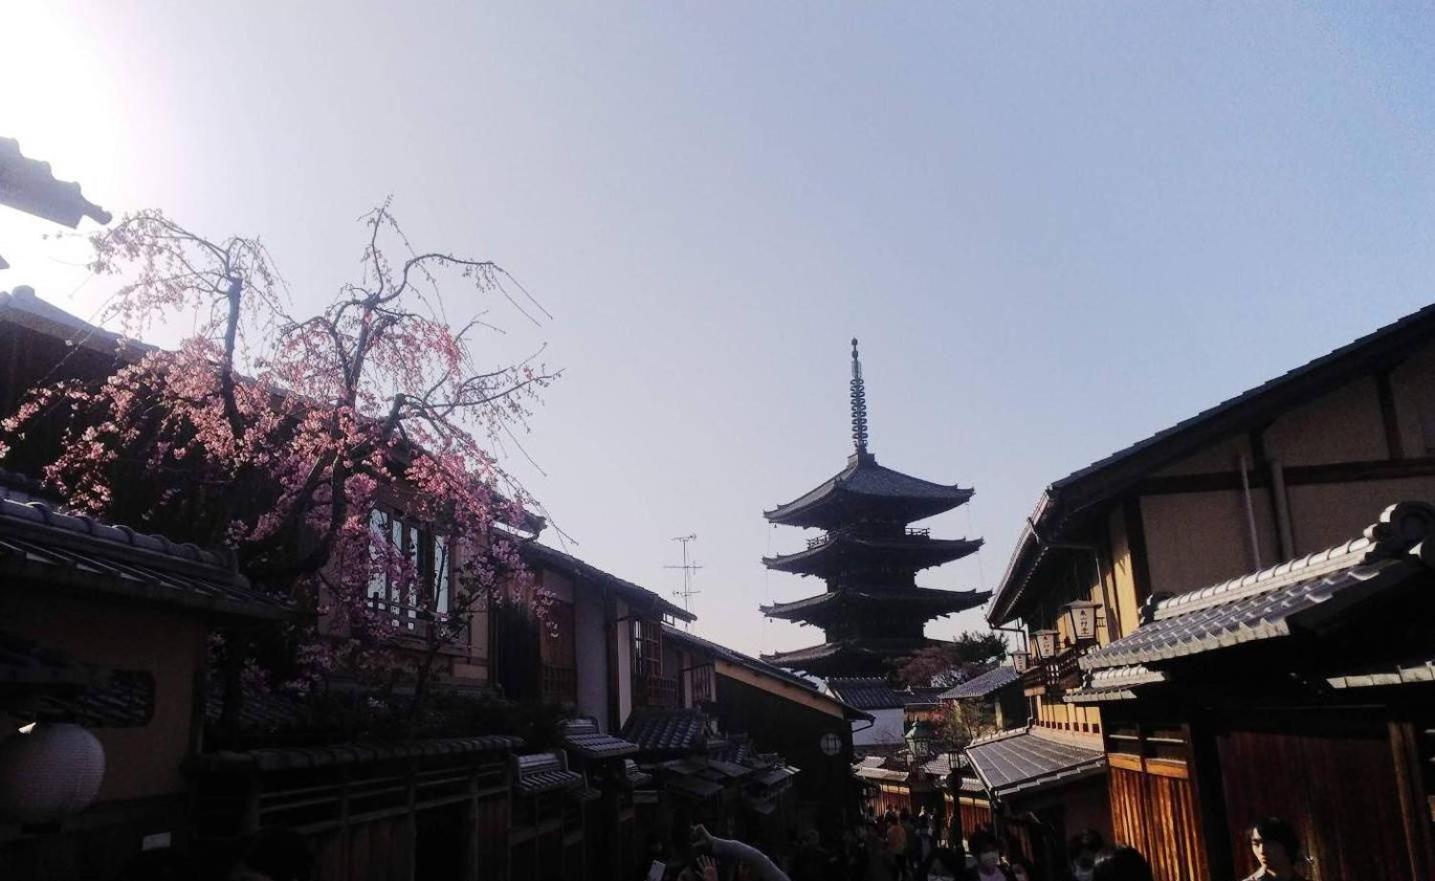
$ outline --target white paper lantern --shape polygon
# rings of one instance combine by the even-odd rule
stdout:
[[[21,824],[38,824],[54,822],[83,810],[94,801],[104,776],[105,760],[103,747],[95,736],[78,724],[41,722],[28,733],[15,733],[0,743],[0,817]]]

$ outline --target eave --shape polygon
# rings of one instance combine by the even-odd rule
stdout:
[[[924,536],[909,536],[886,539],[861,538],[839,533],[818,541],[803,551],[762,559],[767,568],[791,573],[815,575],[834,572],[849,555],[860,554],[867,562],[887,562],[916,571],[960,559],[976,551],[982,544],[982,539],[934,539]]]
[[[904,588],[889,590],[843,590],[825,593],[786,603],[777,603],[759,607],[766,617],[797,621],[818,621],[833,615],[842,615],[870,608],[890,608],[898,606],[924,611],[932,617],[954,614],[981,605],[990,597],[990,593],[972,590],[954,591],[925,588]]]

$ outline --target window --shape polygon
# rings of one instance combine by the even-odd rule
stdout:
[[[635,674],[642,676],[662,676],[661,636],[661,626],[658,622],[633,619],[633,667]]]
[[[451,553],[452,543],[448,536],[438,536],[398,512],[376,508],[371,514],[370,523],[376,542],[398,551],[413,574],[413,580],[397,577],[397,573],[382,571],[372,573],[368,587],[370,606],[380,611],[391,613],[393,625],[409,631],[418,630],[419,619],[428,617],[429,610],[440,615],[451,611],[453,562]]]

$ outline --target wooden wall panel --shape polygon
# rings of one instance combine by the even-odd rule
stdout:
[[[1240,730],[1219,736],[1217,742],[1236,870],[1238,877],[1255,869],[1245,831],[1254,820],[1273,814],[1292,823],[1314,862],[1307,868],[1310,881],[1380,878],[1384,881],[1413,881],[1391,748],[1385,726],[1371,726],[1371,731],[1321,735],[1317,727],[1307,723],[1302,734]]]
[[[993,823],[992,812],[989,805],[976,803],[968,799],[961,799],[959,809],[961,826],[963,837],[969,840],[974,833],[981,829],[990,829]]]
[[[1190,781],[1179,777],[1149,774],[1112,765],[1108,772],[1114,837],[1117,842],[1130,845],[1141,851],[1151,863],[1156,881],[1206,881],[1208,868],[1202,843],[1199,817]]]

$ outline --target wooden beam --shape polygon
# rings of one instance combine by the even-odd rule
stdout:
[[[1388,456],[1393,460],[1404,459],[1403,443],[1401,439],[1395,399],[1391,382],[1390,369],[1380,371],[1376,374],[1377,394],[1383,424]]]

